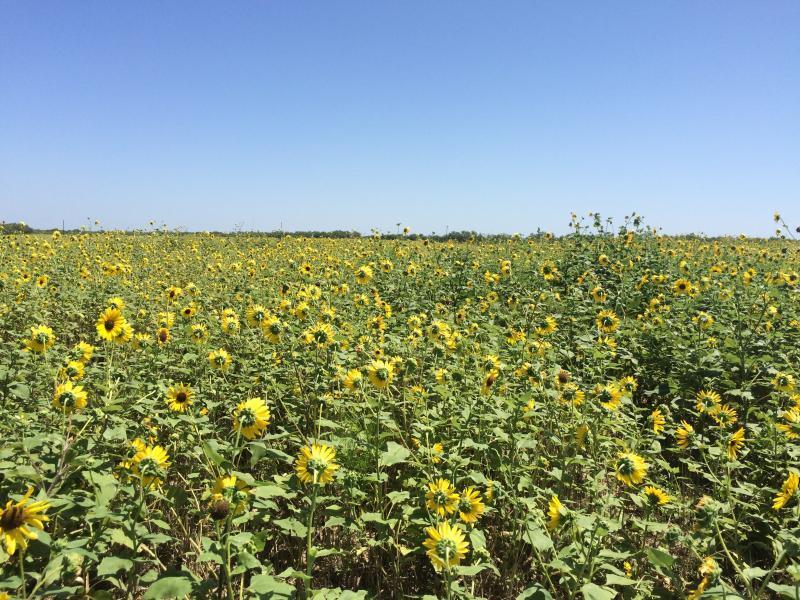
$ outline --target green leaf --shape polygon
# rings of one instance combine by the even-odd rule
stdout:
[[[410,451],[404,447],[394,442],[387,442],[387,450],[382,453],[380,459],[380,464],[383,466],[390,466],[404,462],[410,454]]]
[[[290,599],[294,591],[294,587],[270,575],[264,574],[260,574],[252,577],[250,581],[249,591],[257,595],[261,598],[272,599]]]
[[[97,568],[97,573],[99,576],[112,575],[116,574],[119,570],[128,570],[132,568],[134,564],[132,560],[128,559],[111,556],[106,556],[100,563]]]
[[[664,568],[668,569],[671,568],[675,560],[671,555],[659,549],[653,548],[647,548],[647,555],[648,559],[653,566],[657,568]]]
[[[157,600],[167,598],[183,598],[192,594],[192,581],[186,576],[168,576],[159,579],[151,585],[143,597],[144,600]]]
[[[585,600],[611,600],[616,596],[617,592],[611,589],[599,586],[593,583],[586,583],[581,589]]]
[[[552,596],[549,591],[540,585],[537,584],[526,589],[516,597],[516,600],[552,600]]]

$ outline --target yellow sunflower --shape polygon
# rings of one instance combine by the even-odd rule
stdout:
[[[392,363],[381,360],[374,360],[367,368],[367,374],[370,381],[376,388],[383,389],[389,386],[393,378],[394,370]]]
[[[185,385],[181,383],[170,387],[167,392],[167,403],[171,411],[184,413],[193,402],[193,397],[194,393],[190,386]]]
[[[458,500],[457,508],[459,516],[464,522],[469,524],[474,523],[481,517],[485,510],[485,506],[482,502],[480,492],[471,485],[462,492]]]
[[[120,310],[112,308],[107,308],[100,315],[96,323],[96,329],[100,338],[106,341],[115,341],[123,332],[123,327],[127,322]]]
[[[28,544],[28,540],[37,539],[38,535],[34,529],[44,530],[44,523],[50,519],[44,512],[51,507],[49,502],[43,500],[30,502],[33,492],[33,488],[29,487],[26,493],[20,501],[15,503],[11,500],[7,501],[5,508],[0,509],[0,538],[4,543],[7,554],[14,555],[18,548],[25,550]]]
[[[336,453],[333,448],[324,444],[313,443],[312,445],[302,447],[295,462],[295,470],[298,477],[302,483],[307,484],[322,485],[332,481],[334,472],[339,469],[339,465],[335,463]]]
[[[30,339],[26,341],[26,347],[38,353],[44,353],[55,344],[55,336],[52,329],[45,325],[39,325],[37,326],[31,327],[31,335]]]
[[[427,484],[428,491],[426,493],[426,504],[429,509],[441,517],[454,513],[458,507],[459,501],[459,495],[453,486],[450,481],[441,478],[433,482]]]
[[[233,430],[242,434],[246,439],[251,440],[261,435],[268,425],[270,421],[270,412],[265,401],[261,398],[250,398],[244,402],[239,403],[233,414]]]
[[[427,539],[422,544],[427,549],[427,553],[436,572],[458,565],[465,558],[469,548],[469,544],[466,540],[464,532],[458,524],[451,526],[448,521],[443,521],[435,527],[426,528]]]
[[[649,466],[641,456],[631,452],[625,452],[620,454],[617,460],[615,468],[617,479],[629,486],[641,483],[645,477]]]
[[[142,485],[146,487],[157,486],[161,483],[169,466],[169,457],[166,451],[163,447],[158,445],[154,446],[146,446],[138,450],[132,459],[132,464],[131,469],[134,474],[139,477]]]
[[[85,408],[87,401],[87,392],[79,385],[74,385],[72,381],[68,381],[57,386],[52,402],[53,406],[65,413],[70,413]]]
[[[796,472],[790,472],[787,478],[783,483],[780,492],[774,497],[773,508],[775,510],[779,510],[787,505],[797,493],[800,482],[800,478]]]

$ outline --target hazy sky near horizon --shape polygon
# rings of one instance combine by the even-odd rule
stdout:
[[[669,233],[770,235],[776,209],[794,226],[800,224],[800,1],[556,2],[390,1],[282,2],[74,2],[3,0],[0,4],[0,219],[45,227],[79,227],[98,218],[105,227],[145,227],[150,220],[195,230],[270,229],[394,229],[398,221],[418,232],[468,229],[487,232],[565,231],[571,211],[620,217],[635,210]]]

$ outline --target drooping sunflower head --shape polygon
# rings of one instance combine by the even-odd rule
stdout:
[[[31,350],[38,353],[44,353],[55,344],[55,336],[52,329],[45,325],[39,325],[37,326],[31,327],[31,337],[26,343],[26,347]]]
[[[240,402],[234,412],[233,419],[233,430],[249,440],[261,435],[269,424],[270,418],[270,412],[265,401],[261,398],[251,398],[241,403]]]
[[[443,569],[448,570],[452,567],[458,565],[465,558],[469,548],[469,544],[466,540],[464,532],[459,525],[452,525],[447,521],[443,521],[435,527],[429,527],[425,530],[428,536],[423,545],[427,550],[427,554],[437,572]]]
[[[52,403],[54,407],[65,413],[70,413],[85,408],[87,401],[87,392],[79,385],[74,385],[72,381],[68,381],[59,385],[56,389]]]
[[[641,456],[631,452],[623,452],[618,456],[615,467],[617,479],[629,486],[641,483],[644,479],[649,466]]]
[[[391,362],[380,360],[374,360],[367,368],[368,377],[371,383],[378,389],[383,389],[389,386],[393,378],[394,368]]]
[[[670,499],[668,494],[656,486],[646,486],[642,492],[649,506],[653,507],[666,505]]]
[[[322,485],[332,481],[334,472],[339,469],[339,465],[335,462],[336,454],[335,450],[330,446],[323,444],[314,443],[309,446],[302,447],[295,462],[295,470],[298,477],[302,483],[307,484]]]
[[[721,396],[715,391],[702,390],[697,393],[695,406],[698,412],[711,414],[721,402]]]
[[[152,487],[160,485],[164,477],[169,466],[169,457],[166,451],[163,447],[157,445],[155,446],[146,446],[138,451],[134,456],[132,460],[132,472],[139,477],[142,485],[145,487]]]
[[[459,496],[452,484],[448,479],[439,479],[427,484],[426,500],[426,504],[429,509],[436,514],[441,517],[451,514],[458,508]]]

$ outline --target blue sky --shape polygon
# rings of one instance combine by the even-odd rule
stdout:
[[[668,232],[770,234],[775,209],[800,225],[800,2],[639,2],[403,2],[399,1],[239,2],[29,2],[0,2],[0,218],[40,226],[79,226],[98,218],[106,227],[144,227],[151,219],[190,229],[324,229],[393,230],[398,221],[419,232],[467,229],[489,232],[565,231],[570,212],[596,211],[618,217],[635,210]]]

